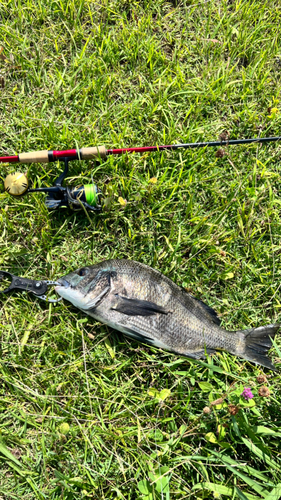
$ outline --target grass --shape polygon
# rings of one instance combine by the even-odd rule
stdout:
[[[84,315],[65,302],[53,307],[29,295],[17,293],[1,297],[0,499],[104,499],[153,500],[217,498],[274,500],[280,498],[280,367],[281,357],[280,336],[271,352],[278,372],[269,372],[224,352],[198,364],[163,351],[139,345]],[[42,149],[56,149],[98,145],[117,147],[217,139],[222,130],[228,130],[231,138],[280,135],[281,8],[279,1],[229,1],[205,2],[53,0],[1,0],[0,4],[1,152],[11,154]],[[280,301],[280,144],[225,147],[225,156],[218,158],[214,149],[111,157],[102,162],[71,162],[69,185],[90,182],[91,176],[102,189],[105,207],[99,215],[65,211],[48,212],[44,205],[44,196],[31,194],[18,200],[0,192],[1,268],[21,276],[42,279],[55,279],[74,269],[109,258],[130,258],[153,266],[217,310],[226,329],[235,330],[279,321]],[[36,185],[52,185],[62,166],[57,164],[21,166]],[[240,397],[244,387],[251,387],[254,398],[247,403]],[[11,165],[1,165],[1,178],[16,169]],[[262,384],[271,390],[268,398],[257,395]],[[258,384],[257,375],[265,373],[268,381]],[[231,404],[240,409],[236,415],[230,415]]]

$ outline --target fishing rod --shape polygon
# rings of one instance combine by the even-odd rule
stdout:
[[[17,172],[8,175],[4,182],[5,190],[10,194],[17,196],[23,195],[28,192],[43,192],[47,193],[46,206],[51,209],[55,209],[64,206],[75,210],[84,207],[89,210],[100,210],[99,197],[100,191],[94,183],[70,189],[61,185],[68,171],[68,163],[72,160],[82,160],[101,159],[105,158],[109,155],[121,155],[127,153],[140,153],[193,148],[216,147],[237,145],[255,143],[264,143],[281,141],[281,137],[271,137],[230,140],[228,132],[224,131],[220,136],[220,141],[189,143],[182,143],[170,145],[161,145],[112,149],[108,149],[104,146],[92,147],[87,147],[79,149],[59,150],[47,151],[49,150],[37,151],[11,156],[4,156],[0,157],[0,163],[48,163],[56,161],[64,162],[64,171],[55,181],[54,186],[50,187],[37,188],[29,189],[27,177],[24,174]]]
[[[138,147],[111,149],[106,149],[105,146],[91,147],[76,149],[72,149],[60,151],[50,151],[46,150],[26,153],[22,153],[18,155],[10,156],[4,156],[0,157],[0,162],[3,163],[35,163],[34,162],[47,163],[55,161],[60,161],[65,158],[69,158],[69,160],[89,160],[99,157],[104,158],[108,155],[117,155],[134,152],[138,153],[153,152],[167,150],[185,149],[203,147],[216,147],[256,143],[276,142],[281,140],[281,136],[276,137],[255,138],[245,139],[212,141],[210,142],[184,143],[169,145],[161,145]]]

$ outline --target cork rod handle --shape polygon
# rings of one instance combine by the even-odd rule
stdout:
[[[22,163],[34,163],[38,162],[43,163],[49,163],[48,152],[49,151],[45,150],[43,151],[39,151],[19,154],[19,162]]]
[[[100,146],[96,147],[93,147],[81,148],[80,151],[82,159],[92,159],[97,156],[100,156],[101,158],[105,158],[107,153],[105,146]]]

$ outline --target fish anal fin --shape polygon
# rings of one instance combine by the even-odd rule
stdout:
[[[117,299],[116,303],[112,309],[129,316],[138,316],[136,315],[145,316],[150,316],[158,313],[163,314],[168,314],[169,311],[165,310],[162,306],[160,306],[155,303],[149,301],[130,298],[124,297],[116,294],[116,299]]]

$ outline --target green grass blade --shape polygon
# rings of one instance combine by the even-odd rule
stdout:
[[[265,500],[279,500],[281,496],[281,483],[278,483],[272,490],[265,498]]]

